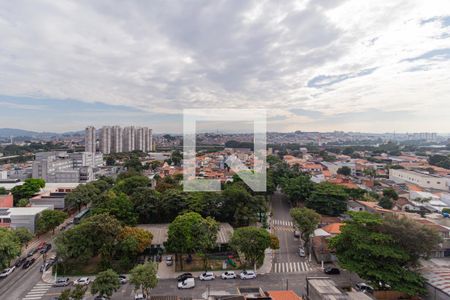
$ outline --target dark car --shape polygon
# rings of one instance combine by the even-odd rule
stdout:
[[[18,267],[22,266],[27,259],[26,257],[22,257],[20,258],[16,261],[15,266]]]
[[[338,268],[332,267],[326,267],[324,270],[324,272],[325,274],[334,275],[340,274],[340,270]]]
[[[41,248],[40,253],[42,254],[47,253],[52,247],[52,245],[50,244],[46,244]]]
[[[186,280],[188,278],[193,278],[193,275],[190,273],[184,273],[182,274],[177,277],[177,281],[180,281],[178,282]]]
[[[25,269],[29,268],[36,260],[36,258],[32,258],[28,260],[24,263],[22,268]]]

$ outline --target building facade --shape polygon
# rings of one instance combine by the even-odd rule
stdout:
[[[88,152],[96,152],[96,132],[94,127],[92,126],[87,126],[85,130],[85,151]]]
[[[111,152],[114,153],[119,153],[123,152],[123,131],[121,127],[119,126],[113,126],[111,130]]]
[[[109,126],[103,126],[100,133],[100,143],[99,148],[100,146],[100,152],[104,154],[108,154],[111,153],[112,137],[111,131],[112,131],[111,127]]]
[[[410,183],[415,184],[423,188],[435,189],[440,190],[446,191],[450,191],[450,178],[436,175],[426,174],[414,171],[402,169],[389,169],[389,179],[394,181],[398,183],[403,183],[407,182]]]

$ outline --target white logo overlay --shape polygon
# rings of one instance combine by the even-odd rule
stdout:
[[[225,162],[230,169],[235,173],[255,192],[266,192],[266,158],[267,154],[266,147],[266,109],[184,109],[183,114],[183,150],[184,154],[183,165],[183,191],[221,191],[221,182],[217,179],[201,179],[196,177],[196,169],[197,165],[196,158],[196,134],[197,122],[248,122],[253,121],[254,148],[253,151],[253,168],[248,168],[234,153],[226,158]]]

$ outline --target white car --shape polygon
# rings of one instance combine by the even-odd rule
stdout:
[[[213,272],[205,272],[201,274],[200,273],[199,279],[203,281],[207,281],[214,280],[215,278],[215,276]]]
[[[233,271],[227,271],[221,274],[221,278],[225,280],[228,279],[235,279],[237,276],[235,272]]]
[[[15,269],[17,267],[13,266],[12,267],[4,269],[0,274],[0,278],[4,278],[11,274]]]
[[[137,293],[136,295],[135,293],[134,299],[137,300],[143,300],[147,298],[141,293]]]
[[[88,277],[82,277],[74,281],[73,285],[77,285],[84,286],[89,285],[90,281],[90,278]]]
[[[244,280],[248,279],[252,279],[256,278],[256,273],[254,271],[248,270],[244,270],[244,271],[240,273],[240,279]]]
[[[195,279],[193,278],[188,278],[183,281],[179,282],[178,283],[178,289],[187,289],[194,288],[195,286]]]

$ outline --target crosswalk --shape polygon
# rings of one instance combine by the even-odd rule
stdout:
[[[273,221],[272,219],[272,224],[276,226],[279,225],[277,226],[293,227],[293,222],[291,221],[284,220],[280,220],[274,219]]]
[[[275,231],[279,231],[294,232],[295,230],[295,229],[291,227],[279,226],[273,226],[273,228]]]
[[[37,283],[26,295],[22,300],[37,300],[42,299],[44,295],[45,295],[52,285],[51,284],[43,283]]]
[[[275,273],[295,273],[308,272],[312,270],[308,262],[304,261],[300,262],[294,262],[274,263],[273,265],[272,272]]]

